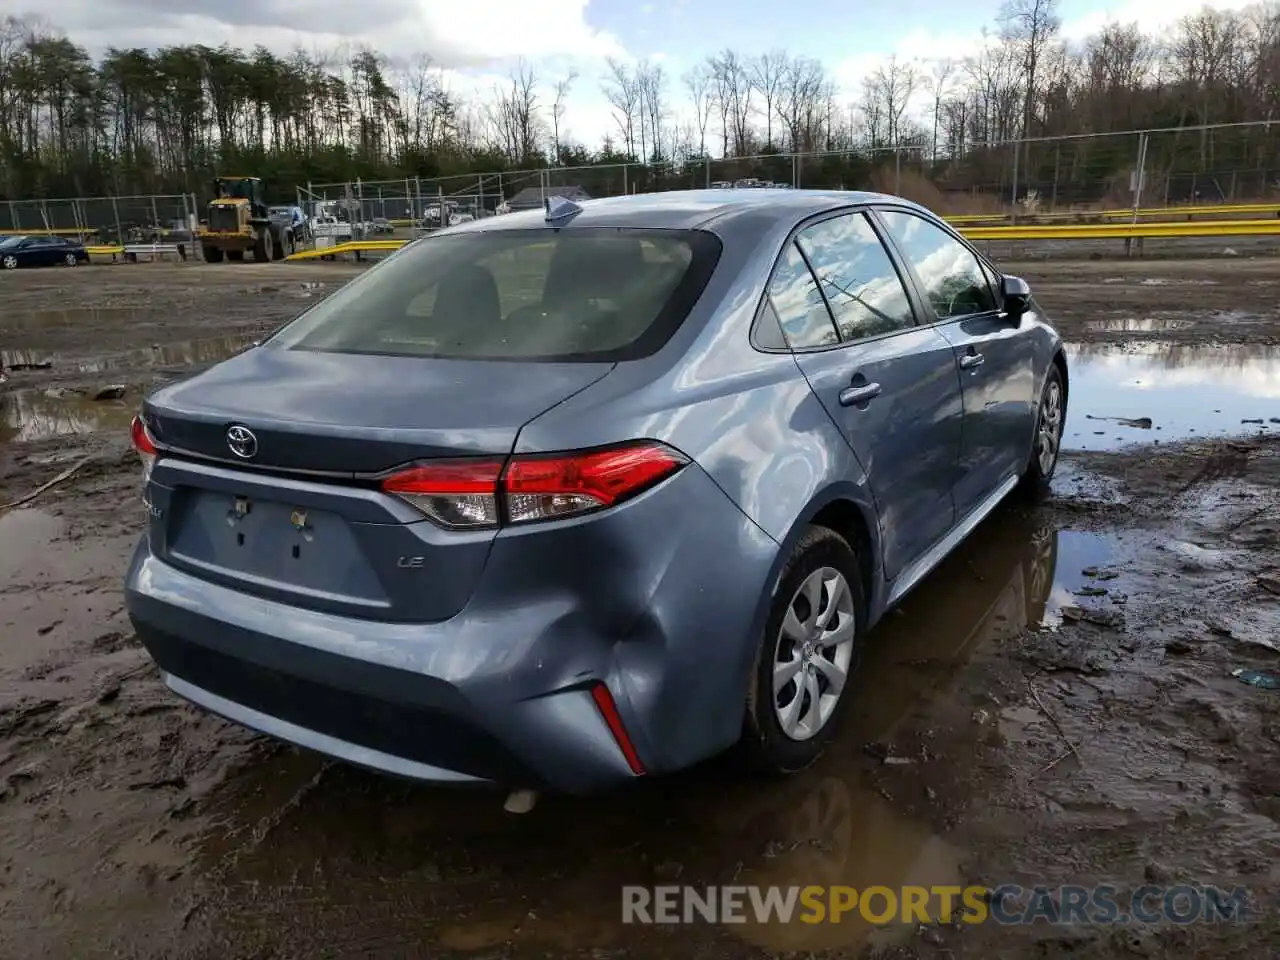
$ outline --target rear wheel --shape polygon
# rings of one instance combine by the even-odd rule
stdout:
[[[860,661],[862,635],[866,621],[866,609],[857,554],[847,542],[828,528],[815,526],[805,532],[784,567],[757,654],[747,702],[746,729],[743,746],[752,765],[762,772],[778,775],[796,772],[814,763],[833,737],[848,704],[848,684]]]
[[[202,251],[203,259],[209,263],[222,263],[224,256],[224,251],[220,248],[207,245],[202,245]]]
[[[65,254],[64,260],[65,264],[70,267],[74,267],[79,265],[79,258],[74,252]]]

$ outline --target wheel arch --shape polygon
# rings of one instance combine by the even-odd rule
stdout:
[[[870,607],[878,593],[875,582],[879,571],[880,541],[876,511],[865,487],[852,483],[843,482],[832,484],[817,492],[796,518],[781,541],[774,567],[770,574],[769,589],[763,603],[763,614],[766,619],[783,568],[806,529],[812,524],[829,528],[848,543],[857,555],[865,601]]]
[[[1069,375],[1065,349],[1060,343],[1056,348],[1050,363],[1058,369],[1062,381],[1063,395],[1063,408],[1065,412],[1070,395]]]

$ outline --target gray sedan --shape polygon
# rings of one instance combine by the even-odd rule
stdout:
[[[837,732],[866,633],[1016,488],[1045,487],[1056,465],[1069,384],[1063,346],[1022,280],[1002,272],[929,211],[894,197],[862,193],[768,190],[676,192],[574,203],[553,197],[544,210],[470,222],[409,244],[253,348],[148,397],[132,430],[144,466],[149,527],[127,570],[126,604],[137,631],[174,693],[238,723],[357,764],[416,779],[583,793],[687,766],[734,747],[758,769],[782,774],[808,766]]]

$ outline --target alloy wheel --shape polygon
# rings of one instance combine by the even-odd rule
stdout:
[[[1052,471],[1057,461],[1062,429],[1062,393],[1061,384],[1055,379],[1048,384],[1042,405],[1038,435],[1038,461],[1041,474],[1047,477]]]
[[[789,604],[776,644],[773,674],[774,707],[782,732],[791,740],[804,741],[816,735],[830,719],[843,693],[852,660],[856,626],[853,596],[844,575],[832,567],[823,567],[814,571],[803,580]]]

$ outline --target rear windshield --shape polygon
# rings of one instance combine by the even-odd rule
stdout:
[[[574,229],[496,230],[421,239],[309,310],[269,342],[276,347],[330,352],[486,360],[606,361],[632,359],[655,352],[674,333],[700,295],[719,257],[720,241],[706,232],[582,228]]]

